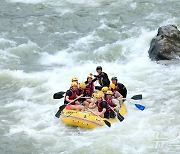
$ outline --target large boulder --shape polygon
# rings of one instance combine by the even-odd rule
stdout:
[[[151,42],[149,51],[148,51],[150,59],[153,60],[157,60],[155,61],[164,60],[174,60],[172,59],[180,60],[180,32],[176,26],[174,25],[166,25],[168,26],[163,26],[158,29],[158,33],[156,37],[153,38]]]

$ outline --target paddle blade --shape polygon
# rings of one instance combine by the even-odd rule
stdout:
[[[121,123],[124,119],[124,118],[120,113],[117,113],[117,117]]]
[[[139,95],[135,95],[132,97],[131,98],[131,99],[138,100],[142,99],[142,95],[140,93]]]
[[[96,91],[97,90],[101,90],[102,88],[102,86],[95,86]]]
[[[58,111],[55,115],[55,117],[59,118],[63,109],[67,106],[65,104],[61,106],[60,106]]]
[[[59,111],[62,112],[62,110],[67,106],[65,104],[59,107]]]
[[[59,109],[58,111],[55,115],[55,117],[59,118],[61,113]]]
[[[116,114],[119,121],[122,122],[124,119],[124,117],[116,110],[113,111],[116,113]]]
[[[55,93],[53,96],[54,99],[60,99],[64,97],[63,94],[66,92],[60,91],[62,92]]]
[[[146,107],[139,104],[135,104],[135,105],[138,109],[143,111],[145,108]]]
[[[111,123],[109,121],[105,120],[103,120],[105,124],[109,127],[111,127]]]

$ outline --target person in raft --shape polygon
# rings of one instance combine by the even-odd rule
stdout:
[[[112,102],[113,96],[113,92],[110,90],[109,90],[105,93],[104,97],[104,101],[105,99],[109,105],[114,108],[117,106],[116,104]]]
[[[86,85],[84,82],[80,82],[79,85],[78,89],[77,87],[76,93],[79,98],[78,100],[81,105],[82,103],[85,107],[85,109],[87,109],[89,105],[89,103],[90,102],[86,101],[86,98],[82,98],[80,97],[85,97],[86,95],[85,91]]]
[[[121,83],[119,83],[117,77],[112,77],[111,80],[112,82],[115,86],[115,90],[119,92],[123,97],[124,98],[126,98],[127,94],[127,90],[125,86]]]
[[[104,99],[103,101],[102,94],[98,93],[96,95],[97,101],[95,103],[91,103],[89,106],[90,109],[93,109],[97,107],[98,109],[98,111],[94,113],[98,116],[100,116],[100,117],[109,119],[111,111],[112,112],[113,112],[110,108],[108,104]]]
[[[104,98],[104,100],[107,102],[111,109],[112,110],[114,110],[117,105],[113,102],[114,98],[113,96],[113,92],[110,90],[109,90],[105,93]],[[111,113],[110,111],[110,118],[115,118],[116,114],[112,111]]]
[[[120,107],[123,101],[123,98],[122,100],[123,96],[116,90],[116,88],[115,84],[111,83],[109,88],[112,92],[112,102]]]
[[[66,109],[71,110],[80,110],[84,111],[85,107],[79,103],[78,98],[81,98],[77,96],[77,90],[78,86],[77,82],[72,82],[71,84],[71,88],[68,90],[67,91],[65,97],[64,104],[67,104]]]
[[[71,82],[77,82],[75,83],[80,84],[78,82],[78,78],[76,77],[72,77]]]
[[[106,73],[102,71],[102,67],[100,66],[99,65],[96,69],[96,70],[98,74],[99,75],[94,75],[95,79],[92,80],[94,81],[98,80],[98,81],[101,86],[102,87],[97,88],[99,87],[95,87],[96,89],[101,90],[101,88],[107,86],[105,87],[109,87],[110,83],[110,81],[107,74]],[[92,73],[89,74],[92,75]]]
[[[104,86],[101,90],[103,95],[104,94],[108,91],[109,88],[105,86],[105,88]]]
[[[120,99],[121,101],[123,97],[117,90],[115,84],[111,83],[109,88],[112,92],[114,97],[115,98],[120,101]]]
[[[86,99],[86,100],[89,104],[88,105],[93,102],[94,102],[94,99],[92,98],[93,94],[95,91],[94,82],[92,78],[93,78],[90,74],[89,76],[88,74],[87,79],[85,82],[86,85],[85,92],[84,96],[89,98]]]
[[[88,97],[92,97],[92,93],[93,94],[95,90],[94,83],[92,76],[93,75],[89,75],[88,74],[87,79],[85,82],[86,86],[85,91],[85,95]]]

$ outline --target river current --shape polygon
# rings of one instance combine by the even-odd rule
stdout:
[[[148,51],[151,39],[157,34],[158,27],[170,24],[174,24],[180,29],[180,0],[105,0],[1,0],[0,5],[0,154],[7,154],[77,154],[81,153],[100,154],[133,154],[165,153],[178,154],[180,150],[180,117],[179,113],[180,107],[180,69],[179,65],[162,65],[150,60],[148,56]],[[123,122],[113,123],[111,128],[103,127],[92,130],[88,130],[67,126],[54,116],[57,111],[59,106],[63,104],[63,99],[59,100],[53,100],[52,95],[59,91],[66,91],[69,87],[72,76],[77,76],[80,81],[85,81],[89,73],[96,73],[95,68],[100,65],[103,67],[103,71],[107,72],[110,78],[113,76],[117,76],[120,82],[124,84],[128,90],[128,99],[134,95],[139,94],[143,94],[143,99],[139,101],[130,100],[126,102],[127,110],[128,111]],[[139,110],[131,103],[139,103],[146,107],[144,111]]]

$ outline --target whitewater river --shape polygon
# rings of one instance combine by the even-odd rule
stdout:
[[[175,154],[180,152],[180,81],[180,69],[179,65],[161,65],[151,61],[148,57],[148,51],[151,39],[157,34],[158,27],[170,24],[174,24],[180,29],[180,0],[0,0],[0,154],[81,154],[89,153],[94,154],[140,154],[158,153],[165,154]],[[86,80],[86,76],[91,72],[96,73],[95,68],[99,65],[103,66],[103,71],[108,73],[110,77],[117,76],[120,82],[124,84],[128,90],[128,99],[134,95],[139,94],[143,94],[143,100],[135,102],[143,105],[147,108],[143,111],[138,110],[132,103],[126,102],[128,112],[123,122],[114,123],[111,128],[105,127],[92,130],[86,130],[67,126],[54,116],[57,111],[59,106],[63,104],[63,99],[59,100],[53,100],[52,97],[55,92],[68,90],[69,89],[71,77],[76,76],[82,81]]]

